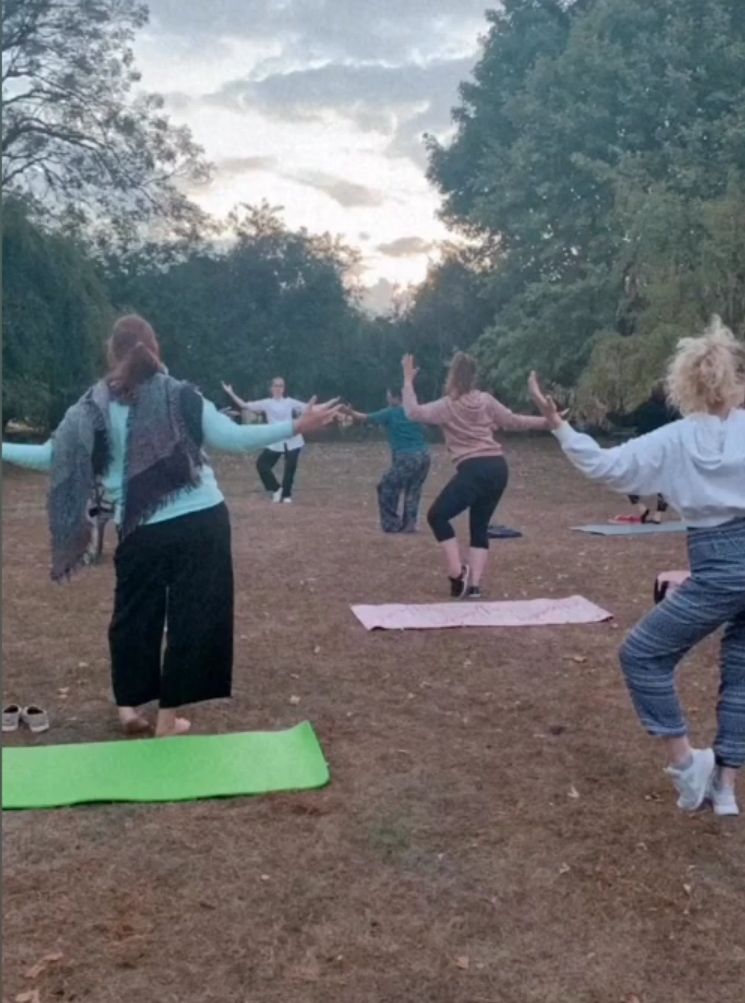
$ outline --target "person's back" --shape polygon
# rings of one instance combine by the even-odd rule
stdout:
[[[382,411],[371,414],[368,419],[383,426],[386,432],[392,452],[397,453],[402,452],[406,453],[427,451],[428,447],[422,426],[408,418],[402,405],[398,403],[388,407]]]
[[[745,518],[745,410],[733,408],[726,417],[700,413],[693,414],[660,428],[645,438],[651,464],[658,466],[660,491],[689,525],[699,526],[714,525],[738,518]]]
[[[475,389],[459,394],[451,393],[436,401],[426,404],[418,404],[412,390],[404,389],[404,405],[407,415],[413,420],[441,427],[449,453],[456,464],[465,460],[483,457],[494,457],[503,455],[503,446],[493,437],[496,430],[545,430],[545,423],[541,418],[516,414],[488,393]]]

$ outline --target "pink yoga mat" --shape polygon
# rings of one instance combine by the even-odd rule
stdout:
[[[494,602],[475,602],[469,601],[428,604],[353,605],[351,610],[367,630],[382,629],[396,630],[415,629],[436,629],[460,627],[508,627],[595,623],[611,619],[613,615],[579,595],[558,599],[541,599]]]

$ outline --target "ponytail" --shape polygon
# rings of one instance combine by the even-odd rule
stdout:
[[[124,399],[131,398],[138,386],[164,369],[160,357],[160,347],[153,329],[149,323],[140,316],[132,314],[121,317],[115,324],[108,344],[109,368],[106,381],[114,396]]]

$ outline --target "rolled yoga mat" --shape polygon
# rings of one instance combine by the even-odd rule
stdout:
[[[88,803],[125,802],[168,802],[320,788],[330,781],[328,766],[312,726],[305,721],[289,730],[200,736],[189,735],[165,739],[122,740],[111,742],[3,748],[2,753],[2,809],[48,808]]]
[[[515,530],[499,524],[497,525],[491,525],[488,527],[487,534],[490,539],[502,539],[521,538],[523,535],[521,531]]]
[[[611,619],[613,615],[581,596],[572,596],[567,598],[488,602],[468,601],[426,604],[355,605],[351,610],[367,630],[384,629],[393,630],[468,627],[519,627],[595,623]]]
[[[611,523],[605,524],[591,524],[571,527],[573,530],[591,534],[607,536],[623,536],[646,535],[658,533],[668,533],[685,532],[687,527],[683,522],[664,522],[659,525],[649,523],[641,524],[615,524]]]

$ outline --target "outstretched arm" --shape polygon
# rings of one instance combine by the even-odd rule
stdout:
[[[307,402],[303,402],[293,398],[289,398],[289,402],[292,406],[293,412],[297,412],[299,414],[304,414],[308,409],[309,405]]]
[[[237,425],[225,415],[220,413],[212,402],[205,400],[203,404],[202,427],[205,445],[211,448],[236,453],[255,451],[295,435],[314,431],[334,421],[340,411],[335,400],[321,405],[314,405],[314,401],[309,402],[304,415],[294,421],[279,422],[266,425]]]
[[[571,463],[591,480],[600,482],[615,490],[625,494],[654,494],[664,490],[663,470],[670,440],[670,427],[666,426],[646,435],[609,449],[602,448],[591,436],[576,431],[564,420],[551,397],[543,394],[536,376],[533,372],[529,381],[530,394]]]
[[[52,457],[52,439],[41,445],[6,443],[2,442],[2,460],[25,468],[42,472],[47,472],[51,469]]]
[[[553,432],[568,459],[589,479],[602,483],[623,494],[648,495],[663,492],[665,486],[662,478],[669,437],[666,427],[611,448],[602,448],[591,436],[578,432],[565,421]]]
[[[372,414],[357,411],[348,405],[343,407],[343,413],[350,417],[355,421],[360,423],[369,421],[373,418]]]
[[[549,427],[544,417],[536,416],[529,416],[516,414],[492,396],[488,394],[488,407],[490,416],[494,422],[496,428],[507,430],[526,431],[532,430],[547,431]]]

